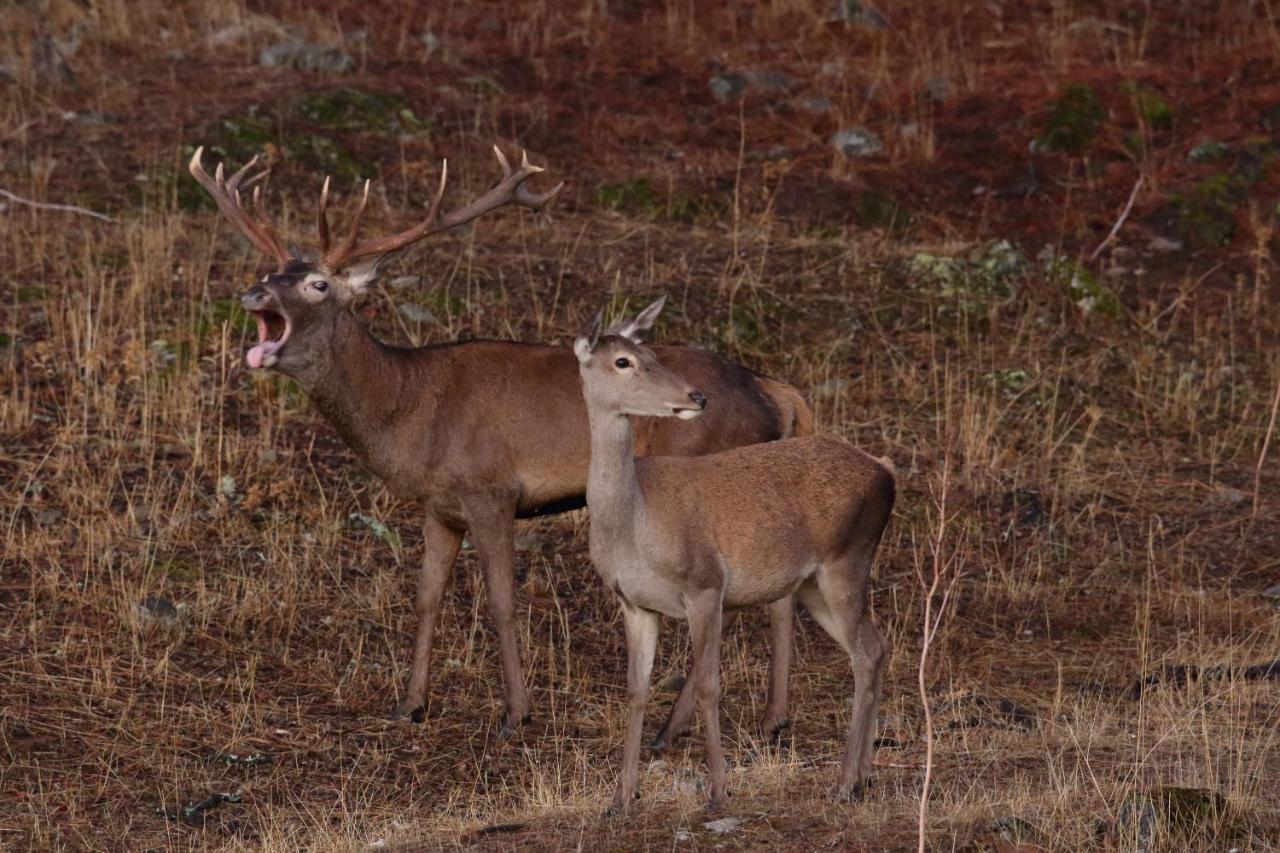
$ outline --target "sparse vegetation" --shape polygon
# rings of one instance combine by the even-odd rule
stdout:
[[[1280,657],[1280,608],[1261,592],[1276,583],[1280,504],[1274,412],[1280,369],[1273,258],[1277,192],[1267,85],[1280,70],[1267,4],[1154,4],[1127,10],[1061,4],[980,6],[913,0],[829,22],[832,4],[769,0],[757,4],[535,3],[429,4],[412,14],[382,1],[307,6],[47,0],[6,4],[0,44],[0,187],[34,201],[87,205],[119,223],[5,202],[0,214],[0,842],[2,849],[768,849],[914,849],[926,752],[919,681],[926,683],[934,734],[926,843],[935,850],[1272,849],[1280,838],[1280,682],[1264,664]],[[528,147],[567,186],[549,219],[506,213],[398,259],[362,310],[384,340],[503,337],[564,342],[597,307],[671,297],[659,339],[711,345],[811,393],[821,431],[845,436],[898,467],[899,501],[872,578],[877,618],[896,648],[886,675],[876,786],[860,804],[829,802],[852,690],[845,657],[801,617],[791,684],[795,740],[768,747],[751,734],[767,692],[763,613],[744,612],[726,627],[722,701],[731,793],[724,824],[701,812],[702,748],[698,735],[642,762],[643,802],[623,821],[599,821],[615,782],[626,700],[622,627],[588,563],[582,514],[525,522],[518,559],[520,620],[536,720],[512,742],[494,741],[502,704],[496,650],[486,637],[483,584],[465,545],[443,615],[426,722],[383,722],[405,685],[421,520],[363,471],[293,383],[242,370],[253,326],[237,303],[260,264],[179,166],[203,142],[236,164],[258,153],[275,167],[267,198],[290,236],[310,246],[321,172],[334,172],[335,212],[350,202],[355,177],[376,177],[370,225],[415,221],[445,155],[460,198],[492,178],[492,143]],[[949,463],[946,548],[958,578],[919,678],[924,595],[916,571],[930,561],[944,461]],[[291,38],[343,50],[352,60],[341,73],[258,63],[262,49]],[[738,68],[785,75],[788,85],[720,101],[709,82]],[[874,128],[886,147],[872,158],[845,157],[831,139],[844,126]],[[665,633],[655,684],[687,671],[685,636]],[[1138,170],[1145,180],[1127,222],[1097,259],[1090,258],[1133,189]],[[900,145],[902,122],[920,122],[931,145]],[[435,320],[404,324],[402,304],[422,306]],[[647,716],[656,721],[675,695],[660,691]]]

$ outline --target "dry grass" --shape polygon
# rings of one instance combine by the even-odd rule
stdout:
[[[790,0],[713,13],[686,3],[446,5],[420,15],[367,3],[270,12],[232,2],[161,8],[124,1],[7,9],[17,24],[0,49],[17,82],[0,84],[0,186],[34,199],[89,204],[121,218],[117,225],[12,206],[0,211],[0,526],[0,848],[365,849],[379,838],[404,847],[878,849],[912,848],[925,747],[916,681],[924,600],[915,574],[928,560],[943,458],[951,460],[948,542],[960,577],[929,658],[936,735],[930,846],[994,850],[993,819],[1014,814],[1036,826],[1034,842],[1050,850],[1126,844],[1094,835],[1130,795],[1175,785],[1220,793],[1228,811],[1156,840],[1163,848],[1265,849],[1280,838],[1277,681],[1226,675],[1125,694],[1136,678],[1169,664],[1237,667],[1280,658],[1279,611],[1259,595],[1280,568],[1280,480],[1265,459],[1253,490],[1280,372],[1270,260],[1274,204],[1267,171],[1231,244],[1198,254],[1140,259],[1162,202],[1186,176],[1185,147],[1213,126],[1228,139],[1279,73],[1266,14],[1143,16],[1096,31],[1071,24],[1105,12],[1067,3],[1044,15],[894,3],[889,31],[824,24],[825,6]],[[243,371],[246,330],[232,305],[259,261],[173,182],[183,149],[259,102],[287,134],[291,96],[337,84],[403,92],[426,130],[334,134],[383,170],[378,223],[405,220],[421,201],[437,156],[447,154],[465,192],[490,178],[489,140],[521,140],[571,183],[552,223],[508,214],[401,259],[372,305],[381,337],[427,343],[470,335],[563,341],[599,305],[671,295],[659,338],[711,345],[811,392],[821,427],[895,460],[900,499],[876,572],[877,615],[896,645],[886,686],[879,784],[862,804],[829,801],[850,692],[847,662],[803,619],[793,677],[794,738],[782,749],[763,748],[750,734],[766,695],[761,613],[742,614],[726,636],[724,713],[736,831],[719,837],[702,827],[698,739],[647,763],[637,813],[613,824],[597,819],[612,789],[623,717],[624,649],[613,603],[587,565],[584,514],[530,524],[519,556],[521,621],[537,721],[515,743],[495,744],[501,681],[471,552],[464,552],[441,626],[428,719],[421,727],[381,722],[407,675],[419,520],[364,474],[291,383]],[[1066,77],[1157,80],[1190,111],[1205,109],[1196,86],[1235,58],[1245,71],[1229,102],[1166,134],[1133,124],[1117,95],[1099,144],[1138,154],[1046,159],[1034,195],[972,195],[1019,178],[1034,123],[1004,104],[1046,104]],[[966,256],[1008,236],[1031,258],[1048,241],[1068,258],[1089,253],[1114,222],[1138,172],[1148,188],[1116,244],[1108,253],[1122,310],[1086,313],[1033,258],[991,288],[980,273],[943,281],[911,259]],[[707,55],[726,68],[782,68],[799,80],[794,94],[830,97],[832,113],[815,119],[750,95],[741,110],[706,94]],[[342,79],[253,65],[284,25],[350,49],[359,67]],[[295,234],[305,234],[316,176],[286,144],[274,192]],[[74,86],[39,75],[25,33],[68,33],[80,23]],[[893,194],[910,221],[858,225],[829,194],[831,185]],[[882,129],[887,155],[862,165],[830,153],[830,130],[857,121]],[[197,827],[156,815],[218,792],[239,794]],[[641,174],[654,200],[613,205],[596,190]],[[185,605],[176,627],[156,627],[137,608],[150,595]],[[684,671],[684,637],[669,625],[658,679]],[[271,763],[246,768],[217,759],[216,752],[270,755]],[[397,537],[388,542],[350,519],[355,512],[386,522]],[[945,76],[953,99],[937,105],[919,92]],[[393,307],[413,300],[437,321],[406,321]],[[118,121],[90,125],[63,114],[113,113]],[[658,694],[649,714],[654,728],[673,695]],[[787,159],[757,156],[784,143]]]

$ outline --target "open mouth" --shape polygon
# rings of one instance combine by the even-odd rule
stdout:
[[[278,358],[278,353],[287,340],[291,330],[291,324],[285,315],[270,309],[252,312],[257,323],[259,342],[246,353],[246,362],[249,368],[254,369],[273,366]]]

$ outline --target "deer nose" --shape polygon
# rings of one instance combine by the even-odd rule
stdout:
[[[705,409],[707,402],[707,398],[705,394],[699,390],[693,390],[688,395],[691,400],[698,405],[700,409]]]
[[[262,307],[269,300],[270,295],[266,289],[260,285],[256,285],[246,292],[242,297],[242,306],[247,310],[256,310]]]

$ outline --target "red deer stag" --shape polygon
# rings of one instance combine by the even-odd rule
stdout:
[[[493,188],[462,208],[440,216],[447,175],[447,162],[425,220],[398,235],[360,241],[357,231],[369,197],[367,181],[346,235],[335,243],[328,225],[329,180],[325,181],[318,205],[319,258],[309,259],[287,246],[262,208],[259,187],[254,189],[252,213],[244,207],[241,191],[266,173],[246,178],[257,158],[227,179],[220,164],[212,178],[202,167],[199,148],[188,166],[226,218],[279,267],[243,294],[242,304],[257,320],[259,340],[244,357],[250,369],[272,368],[296,380],[361,461],[398,498],[419,501],[425,510],[425,552],[416,592],[417,631],[409,687],[390,718],[423,719],[435,622],[464,534],[469,533],[486,573],[489,615],[498,638],[505,686],[504,737],[528,719],[530,707],[522,672],[514,620],[514,520],[583,506],[590,452],[589,429],[573,352],[569,347],[482,340],[404,348],[375,340],[351,308],[376,277],[379,264],[390,254],[428,236],[454,228],[507,204],[541,211],[563,185],[537,195],[524,183],[540,170],[525,157],[515,170],[495,145],[504,176]],[[697,423],[677,424],[669,419],[638,419],[636,449],[642,455],[695,455],[812,432],[812,413],[795,389],[696,347],[655,347],[658,358],[712,393],[717,401]],[[793,610],[789,600],[770,607],[771,677],[762,731],[772,736],[785,725]],[[687,683],[658,739],[659,746],[683,729],[692,711],[692,683]],[[649,328],[662,300],[627,322],[631,335]]]

